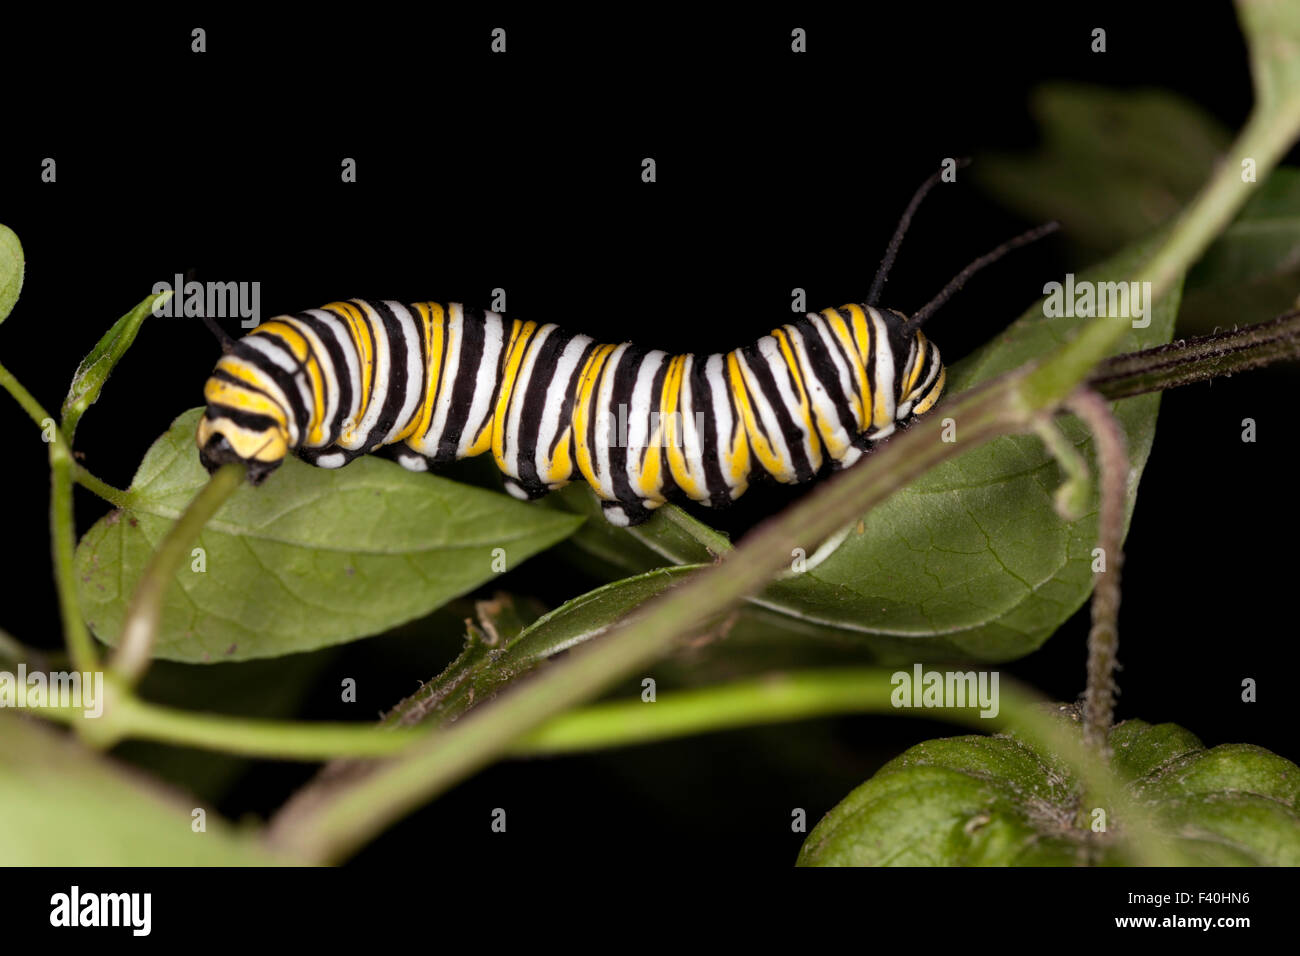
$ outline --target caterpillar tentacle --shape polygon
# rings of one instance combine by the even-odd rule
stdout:
[[[899,312],[855,304],[806,315],[749,345],[724,354],[677,356],[628,344],[602,345],[587,336],[460,306],[356,299],[266,321],[223,353],[205,387],[206,410],[196,436],[202,462],[210,471],[228,461],[244,461],[257,484],[291,452],[320,467],[341,467],[362,454],[382,451],[409,469],[423,471],[454,460],[490,452],[514,496],[533,499],[579,478],[591,484],[613,524],[637,524],[673,496],[720,507],[743,494],[754,476],[764,473],[783,483],[806,482],[826,466],[847,467],[900,423],[933,407],[943,388],[946,374],[937,348]]]

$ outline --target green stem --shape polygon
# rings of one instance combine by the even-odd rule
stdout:
[[[73,477],[75,482],[81,485],[118,508],[128,508],[131,499],[129,493],[109,485],[79,465],[75,465]]]
[[[14,666],[24,663],[35,669],[46,670],[49,666],[49,655],[44,651],[27,647],[0,627],[0,662],[9,666]]]
[[[440,720],[452,719],[471,705],[473,698],[473,679],[490,659],[494,649],[484,632],[472,622],[467,621],[468,634],[465,648],[437,677],[425,683],[414,693],[401,701],[381,718],[381,727],[407,727],[422,723],[436,713]],[[453,699],[457,706],[444,710]]]
[[[160,617],[162,597],[204,525],[241,483],[245,473],[244,465],[230,464],[219,469],[195,497],[155,550],[133,594],[122,629],[119,644],[111,662],[112,669],[129,684],[137,682],[147,668],[151,659]]]
[[[1121,832],[1142,865],[1169,865],[1182,861],[1159,837],[1160,830],[1148,811],[1133,801],[1124,783],[1099,762],[1098,753],[1082,745],[1077,731],[1049,711],[1047,703],[1032,692],[1004,679],[998,683],[998,714],[983,718],[978,707],[914,710],[894,707],[893,671],[883,668],[857,667],[779,673],[718,686],[662,693],[653,705],[637,700],[604,703],[559,715],[514,743],[512,753],[521,756],[552,755],[639,744],[740,727],[852,713],[900,714],[942,719],[986,732],[1012,731],[1043,753],[1060,753],[1080,779],[1095,783],[1094,794],[1128,823]]]
[[[274,721],[178,710],[150,704],[135,697],[129,688],[107,681],[104,688],[107,698],[102,717],[88,719],[81,708],[48,705],[30,708],[33,714],[83,729],[101,745],[110,745],[126,739],[143,739],[179,746],[278,760],[315,761],[336,757],[371,758],[392,756],[424,736],[420,731],[407,728],[384,729],[374,724]]]
[[[40,428],[45,429],[47,422],[55,421],[17,379],[4,366],[0,364],[0,387],[4,387]],[[79,465],[74,464],[73,480],[118,507],[125,507],[128,499],[127,493],[114,488],[101,480]]]
[[[1055,494],[1056,511],[1067,521],[1076,521],[1083,516],[1091,486],[1091,482],[1086,461],[1077,449],[1046,414],[1035,419],[1034,429],[1065,474],[1065,478]]]
[[[775,674],[711,687],[663,692],[653,704],[638,700],[603,702],[556,716],[514,743],[510,751],[517,755],[553,755],[640,744],[735,728],[851,713],[892,713],[890,671],[879,668],[839,668]],[[988,730],[1000,724],[979,718],[977,709],[944,708],[942,717]]]
[[[0,364],[0,387],[5,388],[31,418],[40,429],[47,427],[45,423],[54,420],[7,368]]]
[[[72,496],[74,463],[71,451],[59,430],[55,427],[55,440],[49,446],[51,474],[51,534],[56,586],[67,646],[74,669],[85,672],[98,670],[98,655],[80,608],[76,585],[75,558],[76,543]]]
[[[53,437],[48,452],[51,470],[51,517],[52,545],[56,586],[69,654],[74,668],[80,671],[92,671],[99,665],[95,646],[82,616],[76,591],[74,562],[75,548],[75,531],[72,502],[73,474],[79,472],[108,490],[113,490],[76,465],[66,439],[52,417],[8,369],[0,364],[0,384],[19,404],[40,429],[52,428]]]

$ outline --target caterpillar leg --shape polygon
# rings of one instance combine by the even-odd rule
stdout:
[[[413,450],[407,444],[398,444],[385,447],[378,453],[396,462],[408,470],[418,472],[427,472],[434,463],[427,457]]]
[[[319,448],[301,448],[295,449],[295,453],[301,460],[318,467],[329,469],[337,469],[349,463],[364,453],[358,450],[348,450],[336,445],[331,445]]]
[[[421,454],[403,442],[396,445],[387,446],[375,453],[396,462],[408,470],[416,472],[427,472],[447,462]],[[527,484],[508,475],[501,475],[505,488],[510,495],[520,500],[534,500],[544,496],[551,490],[541,483]]]
[[[447,462],[424,455],[404,443],[383,447],[376,454],[394,461],[408,470],[418,472],[428,472]],[[510,495],[520,500],[534,500],[545,496],[551,489],[539,482],[527,483],[508,475],[501,475],[505,488]]]
[[[626,502],[602,500],[601,504],[604,516],[611,524],[620,527],[629,527],[642,524],[652,516],[654,510],[639,502]]]
[[[550,490],[546,485],[539,483],[527,483],[503,473],[502,477],[505,488],[512,497],[521,500],[535,500],[545,496]]]

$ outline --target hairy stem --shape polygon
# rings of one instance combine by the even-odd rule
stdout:
[[[1094,436],[1098,462],[1100,502],[1098,544],[1099,555],[1094,551],[1095,582],[1091,606],[1092,623],[1088,640],[1087,678],[1084,711],[1084,738],[1090,746],[1103,751],[1112,724],[1116,689],[1114,674],[1118,649],[1117,617],[1120,603],[1124,507],[1129,466],[1123,431],[1102,397],[1090,389],[1081,388],[1066,401],[1066,408],[1084,421]]]
[[[1281,361],[1300,359],[1300,309],[1269,321],[1229,331],[1176,342],[1137,352],[1120,355],[1103,362],[1087,383],[1109,401],[1176,387],[1266,366]]]

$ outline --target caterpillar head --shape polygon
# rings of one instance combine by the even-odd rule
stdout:
[[[259,484],[283,462],[288,448],[287,433],[268,416],[248,415],[231,416],[230,410],[209,405],[199,424],[196,437],[201,463],[210,474],[226,463],[242,462],[248,465],[248,480],[255,485]]]
[[[897,389],[896,420],[902,421],[911,416],[924,414],[932,408],[942,393],[946,380],[946,369],[942,362],[939,350],[919,328],[906,333],[901,348],[896,351],[896,377]]]
[[[231,360],[224,356],[205,386],[206,410],[198,425],[196,437],[201,463],[211,473],[225,463],[244,462],[248,467],[248,480],[254,485],[259,484],[282,463],[290,447],[289,419],[281,405],[267,394],[222,366]]]

